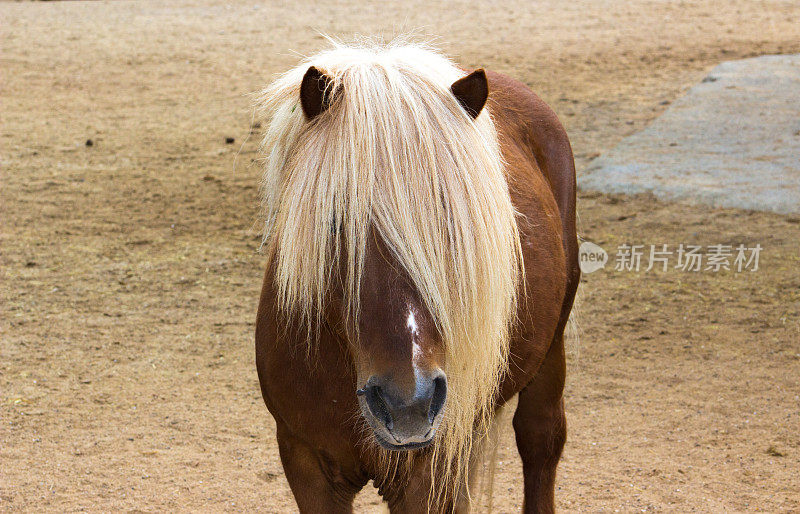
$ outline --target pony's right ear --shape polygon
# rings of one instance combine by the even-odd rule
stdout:
[[[326,110],[330,106],[332,94],[332,80],[312,65],[304,75],[300,89],[300,100],[303,111],[309,121],[313,119]]]

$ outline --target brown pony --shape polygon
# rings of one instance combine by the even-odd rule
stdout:
[[[475,495],[475,477],[497,409],[518,394],[513,424],[524,473],[525,512],[548,512],[554,510],[554,479],[566,435],[562,393],[565,375],[564,334],[579,279],[575,217],[575,176],[573,159],[566,133],[552,111],[524,85],[504,75],[478,70],[468,74],[425,46],[401,42],[388,45],[334,46],[285,74],[264,91],[261,104],[266,116],[264,202],[268,261],[256,323],[256,362],[264,400],[276,422],[281,461],[301,512],[351,512],[354,495],[371,479],[393,512],[468,511]]]

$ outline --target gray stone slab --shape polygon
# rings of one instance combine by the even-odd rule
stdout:
[[[579,189],[628,194],[650,192],[662,199],[785,213],[800,213],[800,54],[760,57],[723,63],[714,68],[707,77],[674,103],[646,129],[626,138],[617,146],[594,161],[578,179]]]

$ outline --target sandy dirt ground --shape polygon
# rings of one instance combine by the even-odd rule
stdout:
[[[0,254],[0,511],[295,511],[275,444],[274,423],[260,399],[253,357],[253,324],[264,259],[259,253],[256,145],[248,94],[325,43],[317,31],[346,37],[355,32],[391,36],[410,29],[439,37],[440,46],[466,66],[483,66],[510,74],[526,82],[556,109],[572,138],[579,171],[625,136],[639,130],[720,61],[764,54],[800,52],[800,4],[792,1],[572,1],[450,2],[440,5],[414,0],[392,3],[345,0],[336,3],[162,2],[0,2],[2,87]],[[584,277],[581,291],[580,342],[571,346],[566,401],[570,434],[559,472],[557,502],[563,511],[800,511],[800,221],[798,217],[662,203],[646,196],[629,197],[584,193],[579,198],[580,234],[611,251],[621,244],[760,244],[763,248],[758,272],[616,272],[609,268]],[[494,511],[518,512],[521,502],[521,474],[510,428],[505,428],[500,441]],[[358,511],[376,512],[380,500],[370,488],[358,497]]]

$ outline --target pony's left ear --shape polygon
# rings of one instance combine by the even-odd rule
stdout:
[[[330,78],[313,66],[311,66],[304,75],[300,89],[300,99],[303,111],[309,121],[329,108],[333,94],[333,82]]]
[[[451,86],[451,91],[462,106],[473,119],[477,117],[483,108],[488,97],[488,82],[484,69],[477,69],[468,75],[454,82]]]

